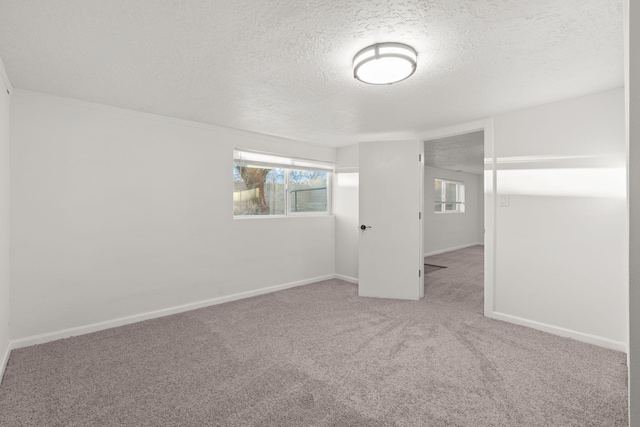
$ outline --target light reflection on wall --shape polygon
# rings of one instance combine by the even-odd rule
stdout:
[[[359,183],[359,173],[337,173],[337,183],[338,187],[358,187]]]
[[[567,197],[578,197],[611,198],[622,199],[626,198],[626,165],[624,157],[616,156],[528,156],[524,157],[505,157],[496,159],[497,179],[497,194]]]

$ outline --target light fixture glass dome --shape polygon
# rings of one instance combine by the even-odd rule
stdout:
[[[353,61],[353,70],[355,78],[366,83],[379,85],[386,84],[390,84],[401,81],[412,75],[415,71],[417,63],[417,53],[413,48],[407,45],[399,43],[381,43],[367,47],[356,54]]]

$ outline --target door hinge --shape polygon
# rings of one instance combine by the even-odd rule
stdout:
[[[421,270],[419,270],[419,277],[421,277]]]
[[[419,212],[419,221],[421,218],[421,212]]]
[[[419,154],[419,162],[421,162],[421,154]]]

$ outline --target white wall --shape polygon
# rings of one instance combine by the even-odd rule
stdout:
[[[479,193],[483,180],[482,176],[440,169],[426,166],[424,174],[425,180],[424,189],[425,193],[424,197],[425,211],[423,217],[423,247],[425,256],[457,249],[480,243],[484,241],[479,239],[479,225],[484,223],[483,218],[484,213],[483,192]],[[465,184],[465,213],[434,213],[434,206],[435,202],[434,181],[437,178],[461,182]]]
[[[494,127],[494,147],[497,160],[497,195],[509,195],[509,205],[496,207],[496,263],[495,312],[505,319],[543,328],[550,326],[555,333],[569,332],[571,336],[614,348],[625,349],[627,342],[627,261],[628,257],[625,179],[624,97],[622,88],[589,96],[495,116]]]
[[[630,427],[640,427],[640,3],[628,1],[625,5],[625,44],[627,64],[626,63],[628,129],[627,142],[629,169],[629,208],[630,230],[630,246],[629,317],[630,339],[628,356],[629,362],[629,391]]]
[[[335,217],[335,226],[336,232],[335,241],[336,247],[335,252],[336,256],[335,265],[337,275],[343,279],[356,282],[358,278],[359,211],[358,207],[359,187],[358,160],[358,144],[348,147],[338,148],[336,156],[336,173],[334,177],[333,210]]]
[[[10,226],[9,213],[9,203],[10,189],[9,185],[10,155],[9,147],[10,125],[10,97],[7,91],[7,86],[0,77],[0,381],[2,376],[8,356],[9,330],[10,272],[9,243]],[[0,73],[4,75],[2,62],[0,59]]]
[[[233,148],[244,148],[328,161],[335,159],[335,149],[169,119],[17,90],[12,100],[11,146],[12,186],[12,283],[11,304],[12,340],[24,338],[198,302],[286,284],[305,283],[335,275],[334,216],[286,218],[232,219],[232,166]]]

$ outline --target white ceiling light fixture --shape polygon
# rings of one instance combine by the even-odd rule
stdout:
[[[359,80],[366,83],[378,85],[391,84],[407,79],[415,72],[417,64],[417,52],[411,47],[401,43],[380,43],[365,48],[356,54],[353,60],[353,67],[354,77]]]

